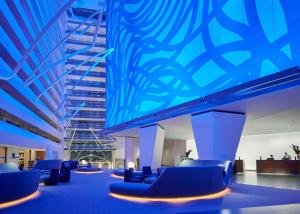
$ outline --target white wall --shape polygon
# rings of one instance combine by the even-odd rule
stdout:
[[[126,137],[115,137],[116,141],[116,145],[115,156],[116,159],[125,159],[125,147]],[[131,138],[133,143],[132,144],[132,159],[135,161],[138,157],[139,159],[139,138]]]
[[[54,142],[48,139],[23,129],[4,122],[0,121],[0,144],[6,145],[8,147],[20,147],[29,149],[44,150],[46,151],[46,159],[63,159],[63,144]]]
[[[7,163],[16,163],[14,164],[18,165],[19,157],[19,153],[21,150],[25,150],[24,149],[17,147],[7,147]],[[16,157],[18,158],[12,158],[12,155],[14,152],[15,156]]]
[[[114,154],[114,158],[120,160],[125,160],[126,158],[126,137],[115,137],[116,141],[116,149]],[[136,162],[137,158],[139,158],[139,138],[127,138],[127,141],[131,140],[130,156],[130,160],[134,162]],[[128,150],[127,152],[129,152]]]
[[[242,136],[240,141],[236,155],[236,159],[240,158],[244,161],[246,170],[256,170],[256,160],[260,160],[260,156],[265,159],[271,155],[272,153],[275,159],[280,159],[284,156],[284,152],[288,152],[294,160],[295,156],[293,150],[289,147],[292,143],[300,146],[300,132],[290,132],[288,133],[270,134],[260,135],[256,135]],[[187,152],[190,148],[192,151],[190,157],[194,159],[198,159],[198,153],[196,148],[195,139],[190,139],[186,141],[187,148]]]
[[[186,149],[186,144],[185,140],[167,139],[164,140],[163,150],[162,161],[162,165],[172,166],[176,166],[177,165],[182,161],[182,157],[186,156],[185,155]]]
[[[269,154],[273,154],[275,159],[280,159],[284,156],[284,152],[288,152],[292,157],[293,160],[295,156],[293,150],[289,147],[292,143],[300,146],[300,132],[292,132],[288,133],[271,134],[261,135],[256,135],[242,136],[237,152],[236,156],[237,160],[239,157],[244,161],[246,170],[256,170],[256,160],[260,159],[260,155],[264,160],[271,155]]]
[[[137,138],[129,137],[125,137],[125,157],[126,167],[129,162],[133,162],[137,164],[137,162],[136,162],[139,155],[139,139]]]
[[[139,142],[139,138],[136,138],[135,141],[135,143],[133,143],[133,160],[136,161],[138,157],[139,159],[140,156],[140,149]]]
[[[116,145],[115,156],[116,159],[125,159],[125,137],[115,137],[116,141]]]

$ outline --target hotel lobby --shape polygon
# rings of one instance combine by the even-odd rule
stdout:
[[[225,214],[280,213],[299,214],[300,207],[300,1],[260,0],[176,0],[172,1],[152,0],[123,1],[119,0],[48,0],[16,1],[4,0],[0,2],[1,39],[0,102],[0,213],[138,213]]]

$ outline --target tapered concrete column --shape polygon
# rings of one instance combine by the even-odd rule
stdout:
[[[138,140],[137,138],[129,137],[125,137],[125,168],[129,168],[127,166],[128,162],[132,162],[136,163],[136,159],[138,155]]]
[[[64,150],[64,160],[67,161],[71,159],[71,156],[69,148],[68,150]]]
[[[198,155],[200,160],[234,160],[246,118],[246,114],[227,112],[212,111],[210,112],[204,113],[191,116],[191,121],[193,129]]]
[[[165,132],[165,131],[161,126],[157,125],[151,125],[153,126],[144,127],[140,129],[140,169],[144,166],[151,166],[152,169],[156,169],[161,166],[163,147]]]

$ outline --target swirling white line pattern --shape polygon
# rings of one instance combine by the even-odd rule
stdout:
[[[180,104],[274,73],[299,64],[300,58],[300,9],[299,2],[295,0],[286,1],[282,0],[181,0],[135,0],[129,1],[107,0],[107,47],[116,49],[107,59],[107,99],[106,126],[110,127]]]

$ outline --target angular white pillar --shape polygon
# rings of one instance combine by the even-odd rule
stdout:
[[[137,138],[129,137],[125,137],[125,168],[128,168],[127,164],[129,163],[127,162],[134,162],[136,165],[136,159],[138,155],[138,140]]]
[[[236,153],[242,132],[246,118],[246,115],[241,113],[226,112],[214,111],[209,111],[211,112],[203,113],[191,116],[191,121],[199,158],[201,160],[229,160],[234,161]]]
[[[69,149],[68,150],[64,150],[64,160],[67,161],[71,159],[71,154],[69,153],[71,153]]]
[[[151,125],[153,126],[144,127],[140,129],[140,167],[142,170],[143,166],[151,166],[152,169],[156,169],[160,167],[161,167],[162,156],[165,131],[161,126],[157,125]]]

